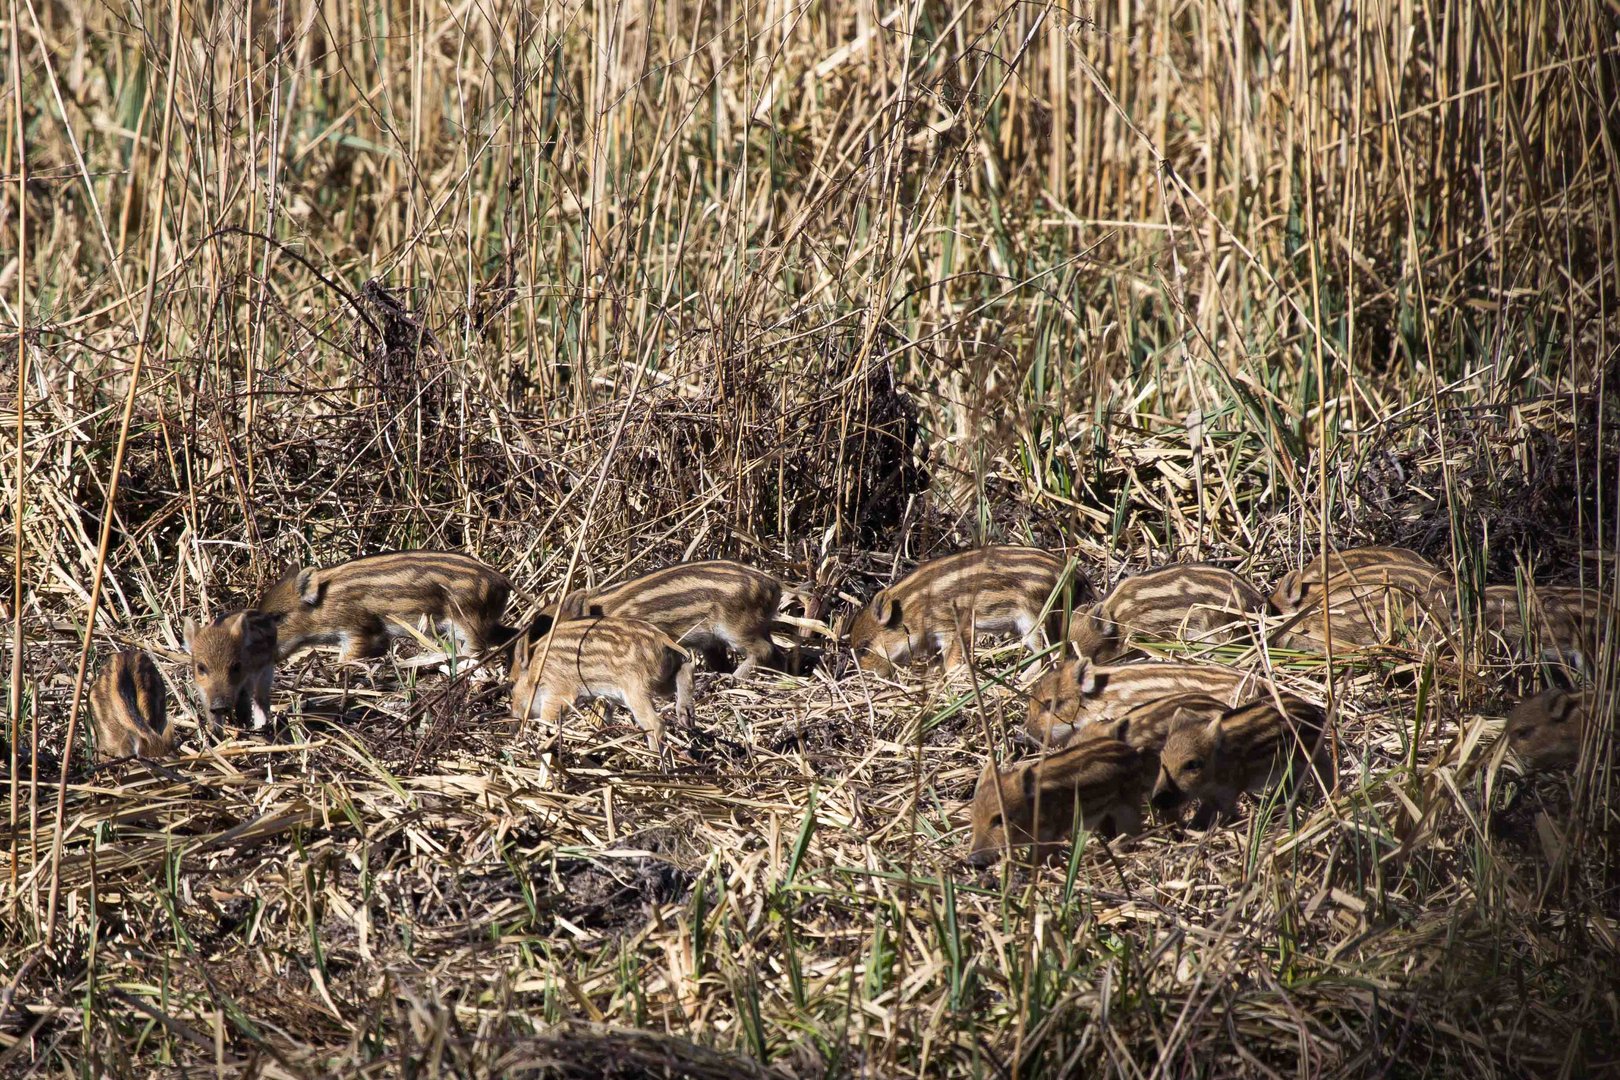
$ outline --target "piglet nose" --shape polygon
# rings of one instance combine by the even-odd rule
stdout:
[[[1178,805],[1180,801],[1179,793],[1171,790],[1161,790],[1154,793],[1151,801],[1154,809],[1165,810],[1172,809]]]
[[[998,853],[995,848],[985,848],[971,852],[964,861],[974,867],[985,867],[991,865],[995,860]]]

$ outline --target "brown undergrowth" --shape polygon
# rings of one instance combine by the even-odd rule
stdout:
[[[1036,657],[985,651],[972,675],[876,681],[834,648],[805,676],[699,677],[698,719],[665,769],[621,717],[573,714],[561,733],[514,724],[492,673],[450,677],[411,650],[361,669],[306,653],[278,674],[275,729],[261,739],[200,724],[178,660],[181,620],[246,604],[289,565],[415,545],[465,549],[510,573],[527,605],[687,557],[743,557],[808,590],[833,620],[924,557],[987,541],[1062,547],[1098,585],[1170,559],[1212,559],[1266,584],[1328,543],[1405,543],[1455,570],[1461,592],[1519,577],[1615,592],[1616,39],[1613,13],[1593,4],[1103,5],[420,5],[289,2],[119,8],[14,3],[0,18],[14,52],[0,141],[0,475],[4,478],[8,837],[0,909],[0,1075],[517,1076],[1597,1075],[1614,1069],[1619,826],[1609,769],[1573,781],[1521,776],[1496,738],[1506,697],[1546,677],[1490,659],[1471,632],[1431,657],[1392,650],[1353,660],[1219,652],[1334,710],[1340,790],[1206,834],[1164,823],[1131,842],[1087,841],[1063,867],[967,869],[964,804],[987,754],[1009,757]],[[91,668],[122,644],[159,655],[183,740],[175,760],[94,768],[74,698],[87,636]],[[1594,665],[1612,703],[1612,646]]]

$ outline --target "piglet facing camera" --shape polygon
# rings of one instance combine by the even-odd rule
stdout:
[[[1213,717],[1200,710],[1186,709],[1172,719],[1160,756],[1160,768],[1151,799],[1154,810],[1172,814],[1192,800],[1201,804],[1192,824],[1200,827],[1211,822],[1217,813],[1227,818],[1235,817],[1237,800],[1243,792],[1258,794],[1280,784],[1299,785],[1316,775],[1329,784],[1334,765],[1325,733],[1325,716],[1321,708],[1289,695],[1257,699]]]
[[[188,617],[184,629],[185,649],[191,657],[191,668],[201,705],[211,717],[258,730],[266,726],[270,718],[270,697],[276,660],[277,628],[273,618],[256,610],[241,610],[224,615],[210,625],[201,626]]]
[[[1552,688],[1518,702],[1508,715],[1506,729],[1511,748],[1522,763],[1531,770],[1561,771],[1573,769],[1578,763],[1587,726],[1598,711],[1598,696],[1595,688],[1583,691]]]

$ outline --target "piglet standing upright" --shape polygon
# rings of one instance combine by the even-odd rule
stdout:
[[[642,620],[657,627],[678,643],[703,655],[710,669],[726,668],[728,650],[743,657],[732,672],[737,679],[745,678],[759,666],[780,667],[784,659],[772,639],[784,587],[775,578],[743,563],[721,560],[678,563],[607,588],[574,591],[541,616],[559,620],[610,617]]]
[[[1052,642],[1061,639],[1072,604],[1094,600],[1094,591],[1089,581],[1077,573],[1065,581],[1068,560],[1060,555],[1025,547],[996,546],[959,553],[926,562],[895,584],[878,592],[849,624],[849,644],[862,668],[887,675],[896,667],[942,654],[946,669],[962,664],[976,634],[1017,635],[1032,649],[1042,628]]]
[[[512,586],[503,574],[468,556],[447,551],[409,550],[363,557],[325,568],[294,567],[266,591],[258,608],[277,622],[280,659],[311,645],[340,645],[343,661],[357,661],[384,655],[392,638],[407,636],[424,619],[438,632],[453,635],[458,649],[468,656],[508,643],[515,632],[501,621]]]
[[[664,725],[654,702],[654,696],[675,696],[679,718],[689,721],[692,711],[692,664],[688,653],[654,625],[638,620],[607,617],[554,623],[545,635],[523,636],[515,643],[511,693],[512,714],[518,719],[539,718],[545,725],[556,725],[569,705],[599,697],[630,709],[654,749],[662,748]]]
[[[223,616],[211,624],[202,627],[188,616],[184,626],[184,645],[191,658],[191,671],[204,709],[217,719],[229,715],[239,727],[248,721],[255,730],[264,728],[270,720],[270,698],[276,661],[277,629],[274,618],[255,610],[239,610]]]

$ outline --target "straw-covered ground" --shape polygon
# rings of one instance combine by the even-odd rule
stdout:
[[[365,668],[306,652],[278,673],[275,729],[259,738],[200,724],[178,648],[183,619],[249,603],[288,566],[413,545],[467,550],[511,574],[524,606],[691,556],[744,558],[817,595],[833,620],[923,558],[986,541],[1067,550],[1098,586],[1168,560],[1212,559],[1267,585],[1324,543],[1405,543],[1453,570],[1460,593],[1522,578],[1616,590],[1620,24],[1599,2],[887,3],[450,4],[296,0],[98,5],[16,0],[0,11],[7,56],[0,148],[0,436],[6,590],[8,865],[0,885],[0,1074],[51,1076],[1584,1076],[1620,1069],[1620,832],[1609,771],[1526,779],[1497,740],[1504,705],[1540,677],[1493,664],[1466,632],[1453,648],[1337,661],[1225,651],[1333,711],[1341,779],[1334,795],[1205,833],[1166,824],[1041,870],[965,867],[965,803],[987,754],[1008,758],[1035,657],[984,652],[972,674],[876,680],[834,649],[806,676],[700,677],[697,721],[666,768],[621,716],[573,713],[559,733],[509,721],[501,681],[411,664],[412,648]],[[135,643],[160,657],[183,745],[171,761],[94,769],[81,688],[107,655]],[[1593,663],[1612,722],[1612,649]]]

